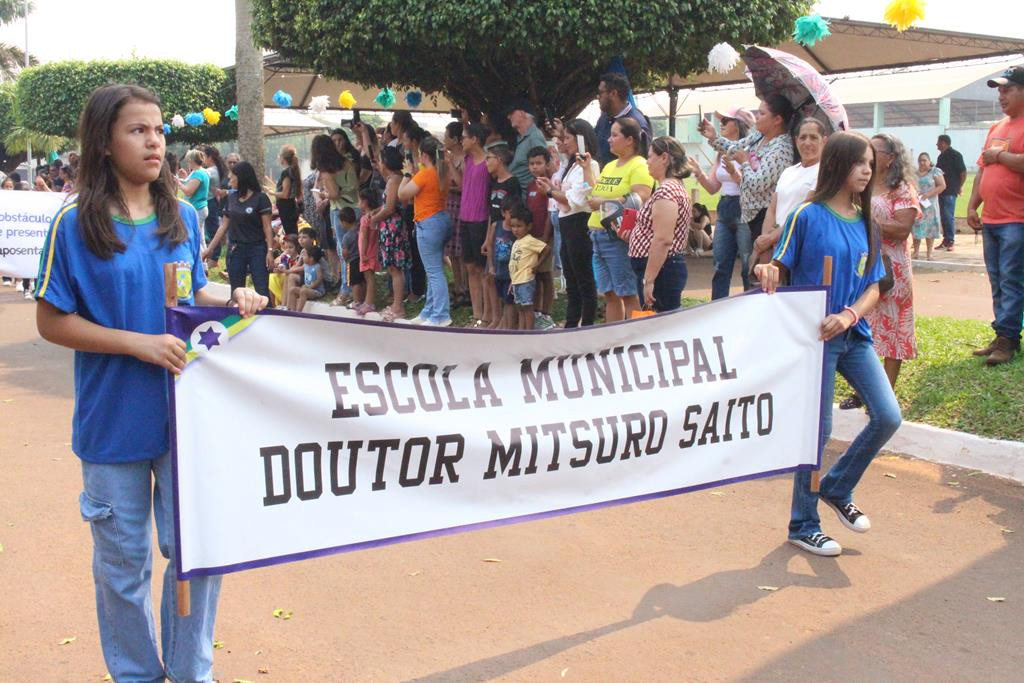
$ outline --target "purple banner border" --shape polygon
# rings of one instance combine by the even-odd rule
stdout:
[[[619,499],[440,529],[261,559],[217,567],[197,568],[187,572],[182,571],[181,563],[179,490],[177,461],[178,457],[175,388],[173,377],[168,373],[175,543],[173,559],[178,580],[219,575],[372,548],[543,519],[661,498],[789,473],[820,470],[824,448],[821,437],[824,429],[824,399],[819,414],[817,458],[817,465],[800,465],[761,472],[685,487]],[[220,315],[212,312],[226,310],[218,307],[177,307],[166,309],[166,328],[169,333],[184,339],[180,326],[182,319],[199,318],[205,320],[220,319]],[[544,334],[577,332],[587,328],[560,329],[541,331],[489,330],[454,328],[422,328],[418,326],[399,325],[399,329],[482,334]],[[391,323],[266,309],[258,315],[278,315],[366,325],[396,327]],[[826,291],[826,313],[832,296],[831,287],[820,285],[779,287],[779,291]],[[653,317],[682,314],[717,302],[711,301],[687,308],[659,314]],[[823,347],[821,394],[824,398],[826,351]],[[651,318],[606,323],[601,326],[643,323]],[[767,295],[759,290],[750,290],[737,296]]]

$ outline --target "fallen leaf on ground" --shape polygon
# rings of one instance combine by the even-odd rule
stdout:
[[[423,573],[419,570],[415,570],[406,574],[409,576],[417,576]]]
[[[1002,603],[1000,602],[1005,602],[1006,598],[1004,597],[987,597],[987,600],[991,602]]]
[[[2,553],[4,549],[4,547],[2,543],[0,543],[0,553]]]
[[[966,476],[971,477],[976,476],[983,473],[979,471],[975,471],[968,473],[968,475]]]
[[[561,671],[560,675],[563,679],[566,675],[569,670],[568,666]]]
[[[710,495],[716,496],[720,497],[725,495],[724,494],[723,492],[719,492],[715,491],[717,492],[710,492]]]
[[[75,636],[70,636],[72,637],[67,637],[61,640],[59,643],[61,646],[70,644],[76,641],[77,637]]]
[[[283,608],[278,608],[273,611],[273,616],[280,619],[287,620],[291,618],[293,613],[292,611],[281,609]]]
[[[232,683],[253,683],[253,681],[247,679],[243,679],[235,678]]]
[[[223,641],[215,640],[214,640],[213,644],[213,648],[216,649],[220,649],[224,648],[225,644]]]
[[[14,402],[15,399],[11,398],[12,399],[5,399],[4,398],[3,403],[9,403]]]
[[[100,680],[105,681],[111,681],[113,680],[111,674],[108,673]]]
[[[269,674],[269,668],[258,668],[257,671],[261,674]]]
[[[771,592],[778,591],[780,587],[765,585],[756,586],[759,590]]]
[[[895,474],[893,473],[884,473],[884,475],[882,476],[895,479],[897,478]]]
[[[501,559],[495,558],[484,558],[482,561],[486,563],[501,563],[502,561]]]
[[[1014,533],[1014,530],[1007,528],[1003,528],[1002,527],[1001,532],[1005,534],[1009,534]]]
[[[951,482],[946,482],[946,485],[952,487],[959,487],[961,483],[953,481],[949,481]]]

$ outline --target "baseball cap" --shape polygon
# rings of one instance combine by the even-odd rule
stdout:
[[[754,116],[750,111],[741,107],[733,107],[724,112],[720,111],[714,111],[715,115],[719,120],[728,119],[733,119],[741,121],[749,127],[754,125]]]
[[[520,110],[524,111],[527,115],[536,116],[536,111],[531,101],[525,98],[517,98],[510,102],[506,110],[506,114],[510,114],[515,111]]]
[[[995,88],[1003,85],[1014,84],[1024,86],[1024,65],[1007,68],[1000,76],[987,81],[987,85],[991,88]]]

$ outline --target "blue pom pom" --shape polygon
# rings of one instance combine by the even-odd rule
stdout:
[[[831,35],[828,21],[816,14],[802,16],[797,19],[794,26],[793,37],[794,41],[799,44],[811,47],[820,40]]]
[[[418,107],[422,102],[423,94],[419,91],[410,91],[406,93],[405,98],[406,103],[409,107],[414,108]]]
[[[163,131],[165,136],[171,134],[172,130],[171,126],[169,124],[165,123],[163,125]]]
[[[188,126],[195,127],[201,126],[205,121],[204,117],[201,113],[195,112],[189,112],[185,117],[185,122]]]
[[[290,107],[292,103],[292,96],[288,93],[278,89],[273,96],[273,100],[277,106],[284,108]]]

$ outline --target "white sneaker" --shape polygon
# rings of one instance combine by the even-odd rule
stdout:
[[[409,320],[407,324],[414,325],[426,325],[430,322],[426,319],[419,315]]]
[[[19,279],[17,282],[16,287],[16,291],[20,292],[24,291],[24,286],[23,282]]]
[[[28,300],[34,300],[34,296],[33,294],[30,290],[26,290],[24,293],[24,298]]]
[[[448,327],[452,325],[452,320],[449,318],[442,321],[434,321],[428,320],[422,323],[422,326],[427,327]]]
[[[835,512],[840,522],[847,528],[852,531],[859,533],[865,533],[870,530],[871,526],[869,518],[853,503],[842,505],[824,496],[820,496],[820,499]]]
[[[815,533],[797,538],[789,538],[788,542],[806,551],[816,555],[831,557],[839,556],[842,551],[842,547],[835,540],[820,532]]]

